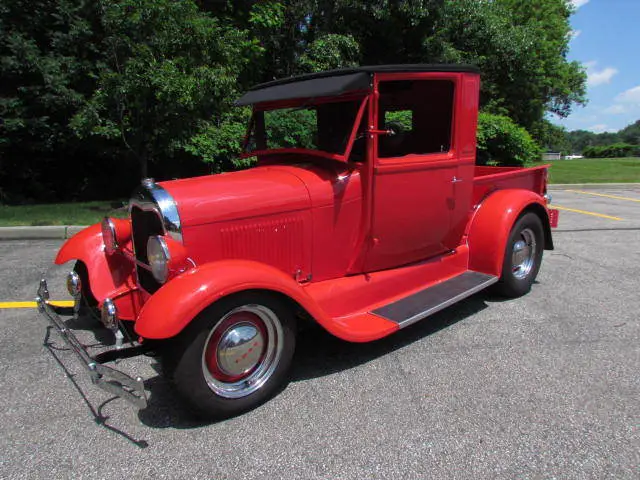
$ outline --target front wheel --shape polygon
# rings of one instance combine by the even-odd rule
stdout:
[[[203,417],[214,419],[226,418],[254,408],[272,396],[286,380],[295,348],[295,319],[287,304],[274,296],[260,292],[246,292],[220,300],[195,319],[164,353],[165,369],[181,396]]]
[[[537,214],[530,212],[523,215],[517,220],[512,229],[507,243],[503,263],[503,267],[500,279],[496,286],[496,291],[503,296],[515,298],[528,293],[537,275],[541,264],[544,246],[544,238],[542,222]]]

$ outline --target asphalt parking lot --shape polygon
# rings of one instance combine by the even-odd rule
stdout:
[[[542,268],[532,292],[524,298],[506,301],[482,293],[384,340],[368,344],[348,344],[315,329],[304,332],[299,340],[292,380],[276,398],[242,417],[211,424],[198,423],[177,403],[154,358],[141,357],[120,362],[119,368],[144,377],[150,406],[139,412],[123,401],[92,387],[83,370],[53,332],[45,348],[47,327],[34,309],[2,309],[0,315],[0,478],[317,478],[340,479],[391,478],[636,478],[640,477],[640,189],[628,190],[553,191],[554,205],[563,209],[555,236],[556,251],[546,252]],[[50,266],[61,241],[0,241],[0,301],[31,300],[42,272],[48,275],[53,298],[66,299],[63,286],[65,269]],[[77,332],[89,344],[97,340],[89,331]]]

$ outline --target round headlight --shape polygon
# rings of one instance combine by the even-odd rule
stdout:
[[[102,230],[102,235],[105,248],[105,252],[110,255],[116,251],[118,246],[117,242],[115,224],[111,218],[105,217],[102,222],[101,226]]]
[[[168,277],[170,255],[165,239],[156,235],[149,238],[147,245],[147,257],[151,271],[155,279],[160,283],[165,283]]]

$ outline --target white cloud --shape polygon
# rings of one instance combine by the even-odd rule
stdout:
[[[577,9],[586,4],[590,1],[588,0],[571,0],[571,2],[575,9]]]
[[[580,30],[572,30],[569,35],[570,35],[570,40],[573,40],[580,36],[580,34],[583,32]]]
[[[610,83],[612,78],[618,73],[618,69],[611,67],[606,67],[602,69],[596,69],[597,62],[593,61],[583,63],[587,71],[587,83],[589,87],[594,87],[599,85],[606,84]]]
[[[609,107],[608,107],[603,110],[603,113],[608,114],[623,114],[627,112],[627,108],[623,105],[619,104],[615,104]]]
[[[595,133],[599,133],[616,131],[616,130],[609,127],[608,125],[604,124],[597,124],[589,127],[586,129]]]
[[[627,90],[623,92],[615,97],[615,102],[622,104],[637,106],[640,106],[640,85],[633,88]]]

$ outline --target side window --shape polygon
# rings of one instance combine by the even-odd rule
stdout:
[[[379,136],[379,149],[378,156],[384,158],[398,157],[413,154],[425,154],[449,151],[451,147],[454,91],[454,82],[445,80],[423,80],[419,81],[392,81],[380,83],[379,118],[379,128],[394,131],[392,135]]]

